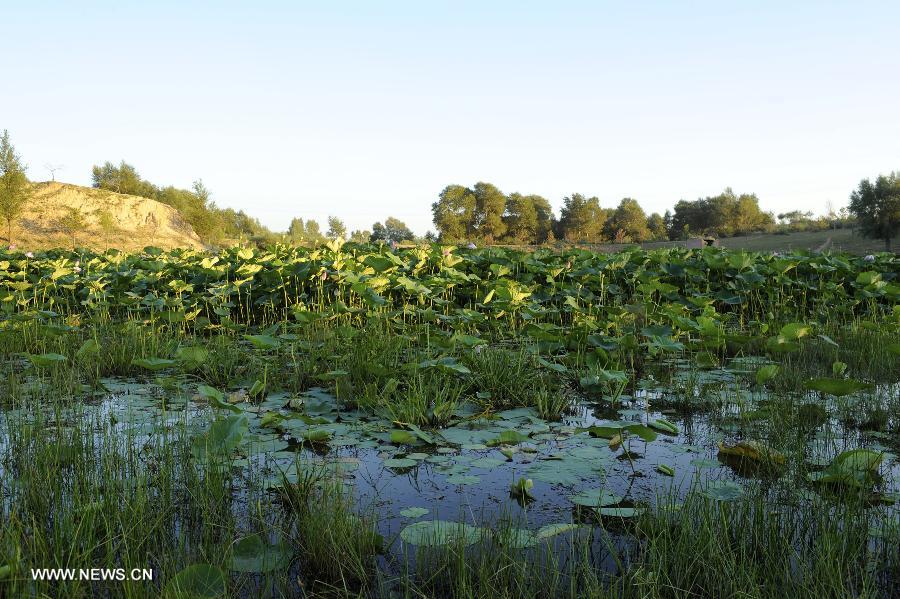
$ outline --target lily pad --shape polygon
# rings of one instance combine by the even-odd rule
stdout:
[[[220,568],[207,564],[195,564],[185,568],[175,575],[164,587],[162,594],[165,599],[209,599],[222,596],[226,591],[226,581],[224,572]]]
[[[292,552],[286,543],[280,542],[273,545],[264,541],[260,535],[252,535],[242,539],[233,545],[232,551],[231,570],[249,573],[263,573],[287,567],[291,560]]]
[[[744,488],[739,484],[732,481],[712,481],[701,493],[706,497],[718,501],[735,501],[744,495]]]
[[[399,511],[400,515],[409,518],[416,519],[429,513],[430,511],[429,509],[420,507],[411,507]]]
[[[622,497],[600,488],[591,489],[585,490],[571,497],[570,500],[575,504],[588,507],[595,507],[615,505],[622,501]]]
[[[462,523],[436,520],[430,521],[417,522],[407,526],[400,532],[400,536],[403,541],[411,545],[422,546],[442,546],[454,543],[459,543],[465,546],[471,545],[480,539],[482,529]]]

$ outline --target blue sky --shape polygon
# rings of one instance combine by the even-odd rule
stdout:
[[[187,187],[201,177],[219,205],[242,208],[276,230],[285,230],[292,216],[319,219],[335,214],[355,230],[391,215],[406,221],[419,234],[431,227],[430,204],[446,184],[491,181],[506,192],[541,193],[556,207],[572,191],[598,196],[605,207],[635,196],[647,211],[663,211],[679,200],[719,193],[725,186],[759,195],[763,208],[777,212],[798,208],[823,212],[826,200],[842,207],[859,179],[900,169],[900,3],[894,2],[347,2],[31,2],[4,6],[0,23],[0,49],[4,58],[0,83],[0,128],[8,129],[34,180],[50,179],[45,163],[63,164],[56,179],[89,185],[91,164],[125,159],[153,182]]]

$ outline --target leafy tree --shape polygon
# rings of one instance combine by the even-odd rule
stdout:
[[[339,238],[343,239],[346,237],[347,229],[345,224],[338,218],[333,216],[328,216],[328,222],[329,228],[327,233],[327,237],[332,238]]]
[[[293,218],[289,226],[287,234],[290,242],[295,244],[303,242],[306,231],[304,222],[302,218]]]
[[[153,184],[143,180],[134,167],[123,161],[117,166],[108,161],[101,166],[95,165],[92,170],[92,177],[93,187],[123,194],[133,195],[156,199],[159,190]]]
[[[475,232],[476,196],[472,190],[466,187],[453,184],[444,188],[440,194],[438,201],[432,204],[433,222],[442,240],[447,241],[457,241],[471,239]]]
[[[629,198],[624,198],[606,222],[604,227],[607,236],[618,241],[631,242],[643,242],[651,236],[647,226],[647,216],[636,200]]]
[[[73,250],[76,248],[76,237],[78,232],[87,227],[87,219],[85,215],[79,207],[68,206],[63,216],[58,220],[58,228],[71,237]],[[153,218],[153,223],[157,222]]]
[[[530,196],[534,205],[537,218],[536,243],[543,243],[549,241],[553,234],[553,229],[556,225],[555,216],[549,201],[541,196],[537,195]]]
[[[664,221],[668,239],[673,239],[673,217],[671,211],[667,209],[663,216],[663,221]]]
[[[238,239],[250,239],[260,244],[270,243],[277,237],[256,219],[249,216],[242,211],[217,207],[211,199],[211,194],[201,180],[194,181],[191,190],[181,189],[171,186],[160,187],[142,179],[133,166],[121,161],[118,166],[110,162],[94,166],[92,170],[93,186],[99,189],[149,198],[171,206],[176,209],[199,236],[207,243],[217,243],[227,240]]]
[[[900,232],[900,173],[893,172],[886,176],[880,174],[874,183],[867,179],[863,179],[859,184],[858,188],[851,193],[848,207],[850,212],[856,217],[861,233],[866,237],[885,240],[885,251],[891,251],[891,240]]]
[[[662,241],[668,239],[668,231],[664,217],[656,213],[652,213],[647,220],[647,228],[649,232],[651,240],[658,241]]]
[[[304,240],[308,242],[317,243],[321,242],[324,238],[321,232],[320,226],[318,222],[310,218],[306,223],[304,234]]]
[[[511,193],[506,202],[506,209],[503,218],[506,228],[506,240],[515,243],[536,243],[538,232],[538,216],[533,196],[527,196],[517,193]]]
[[[109,235],[115,232],[117,228],[116,221],[113,215],[108,209],[102,208],[94,212],[99,226],[103,232]]]
[[[10,141],[8,132],[4,130],[0,142],[0,215],[6,221],[8,243],[12,245],[12,226],[24,210],[30,195],[30,185],[25,174],[25,169],[18,154]]]
[[[404,241],[414,240],[415,236],[405,223],[393,217],[388,217],[383,224],[379,222],[373,224],[370,241],[375,242],[381,241],[398,243]]]
[[[473,191],[476,201],[476,213],[475,222],[479,238],[488,243],[501,239],[506,231],[506,225],[502,219],[506,209],[506,196],[494,185],[484,182],[479,182],[474,186]]]
[[[729,187],[724,192],[716,196],[699,199],[693,202],[682,200],[676,204],[669,236],[693,234],[712,234],[724,236],[737,235],[768,230],[774,226],[774,219],[771,215],[760,211],[756,194],[746,194],[736,195]]]
[[[372,235],[371,231],[361,230],[354,230],[350,235],[350,241],[358,243],[365,243],[369,242]]]
[[[558,225],[560,237],[568,241],[577,241],[593,243],[602,242],[604,225],[607,217],[606,212],[601,208],[597,197],[587,198],[581,194],[576,193],[563,199],[563,204]]]

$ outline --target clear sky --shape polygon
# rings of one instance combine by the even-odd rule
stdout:
[[[678,200],[716,194],[726,186],[760,195],[762,208],[777,212],[797,208],[823,212],[827,199],[841,207],[858,180],[900,168],[900,1],[696,2],[433,1],[389,2],[60,1],[3,2],[0,12],[0,130],[7,127],[34,180],[50,179],[45,163],[64,164],[56,179],[88,185],[92,164],[125,159],[150,181],[184,187],[202,177],[218,204],[243,209],[276,230],[285,230],[292,216],[325,220],[330,213],[343,218],[350,228],[366,228],[392,214],[421,234],[431,227],[430,205],[445,184],[490,181],[505,192],[541,193],[556,207],[572,191],[598,196],[605,207],[634,196],[648,212],[665,210]]]

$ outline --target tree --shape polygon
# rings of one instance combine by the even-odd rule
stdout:
[[[12,226],[24,210],[30,195],[30,186],[20,159],[9,139],[8,131],[4,130],[0,142],[0,215],[5,220],[7,229],[7,242],[12,245]]]
[[[649,232],[651,241],[663,241],[668,239],[668,231],[664,217],[656,213],[652,213],[647,220],[647,228]]]
[[[457,241],[469,239],[473,237],[475,230],[476,197],[473,191],[466,187],[454,184],[446,187],[441,191],[438,201],[432,204],[433,222],[442,241]]]
[[[289,226],[287,234],[290,242],[296,244],[303,242],[305,235],[305,225],[302,218],[293,218]]]
[[[503,218],[506,229],[506,240],[515,243],[535,243],[537,238],[538,218],[536,207],[532,196],[527,196],[517,193],[511,193],[506,202],[506,208]]]
[[[600,207],[598,198],[594,197],[589,198],[577,193],[564,198],[558,224],[559,232],[558,236],[568,241],[577,241],[594,243],[603,242],[603,229],[607,216],[605,211]]]
[[[92,181],[93,187],[119,193],[156,199],[159,191],[155,185],[143,180],[133,166],[121,161],[118,167],[107,161],[101,166],[95,165],[92,170]]]
[[[494,185],[484,182],[479,182],[474,186],[473,191],[476,201],[475,223],[478,236],[484,241],[488,243],[501,239],[506,231],[506,225],[503,220],[503,216],[506,209],[506,196]]]
[[[317,243],[321,242],[324,238],[321,232],[320,226],[318,222],[310,218],[306,223],[303,239],[308,242]]]
[[[368,243],[372,235],[371,231],[361,230],[354,230],[350,235],[350,241],[358,243]]]
[[[347,229],[345,224],[338,218],[334,216],[328,216],[328,222],[329,228],[327,233],[327,237],[332,238],[339,238],[343,239],[346,237]]]
[[[862,180],[856,190],[850,194],[849,210],[856,218],[861,233],[866,237],[885,240],[885,251],[891,251],[891,240],[900,230],[900,173],[892,172],[887,176],[879,175],[874,183],[866,179]]]
[[[68,206],[63,216],[58,220],[58,228],[71,237],[73,251],[76,247],[76,237],[77,233],[85,228],[87,224],[87,220],[84,214],[79,207]],[[157,223],[154,217],[153,224]]]
[[[606,222],[605,229],[607,237],[626,242],[643,242],[651,236],[647,226],[647,216],[636,200],[629,198],[623,198],[618,206]]]
[[[381,241],[398,243],[400,242],[413,240],[415,236],[405,223],[393,217],[388,217],[383,224],[379,222],[373,224],[370,241],[375,242]]]

